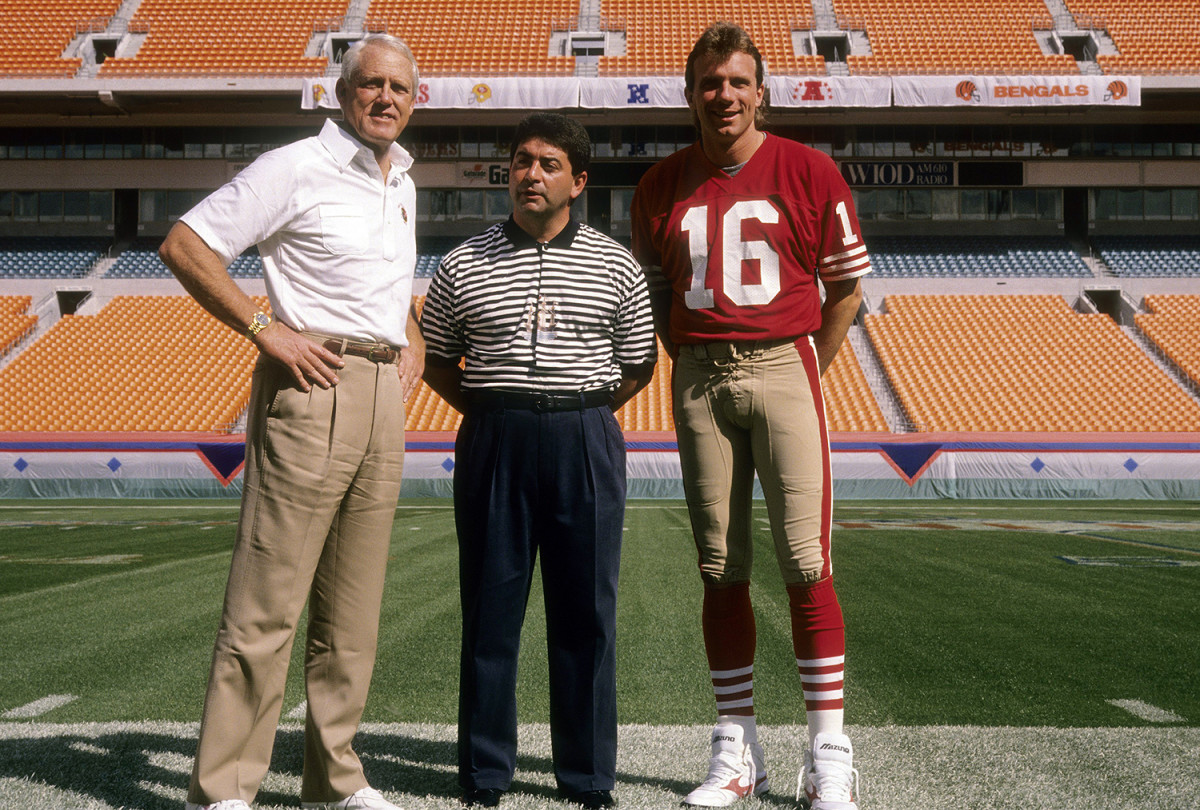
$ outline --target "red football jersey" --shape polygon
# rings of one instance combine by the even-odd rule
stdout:
[[[676,343],[792,338],[818,330],[821,321],[818,276],[825,282],[852,279],[870,271],[870,262],[861,235],[850,191],[831,158],[823,153],[793,141],[768,135],[749,161],[733,177],[711,164],[697,143],[666,158],[648,171],[637,187],[631,208],[633,253],[647,270],[652,291],[668,284],[672,291],[670,337]]]

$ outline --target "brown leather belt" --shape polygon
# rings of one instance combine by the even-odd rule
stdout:
[[[329,351],[340,356],[349,355],[364,358],[377,363],[391,364],[396,363],[400,355],[399,350],[387,344],[359,342],[310,332],[303,332],[304,335],[316,341]]]

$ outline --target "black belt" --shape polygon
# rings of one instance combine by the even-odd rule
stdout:
[[[519,392],[483,390],[469,392],[469,402],[471,407],[486,410],[530,410],[538,413],[569,411],[578,411],[612,404],[612,392],[606,389],[580,392],[563,393]]]

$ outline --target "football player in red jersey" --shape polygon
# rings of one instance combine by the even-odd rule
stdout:
[[[809,740],[798,788],[802,804],[818,810],[854,810],[852,747],[843,730],[844,623],[832,582],[830,543],[832,488],[827,430],[820,380],[841,345],[862,301],[859,278],[871,270],[849,190],[830,157],[806,146],[764,133],[765,89],[762,58],[745,30],[720,22],[703,33],[687,60],[685,90],[701,139],[655,165],[639,183],[632,206],[633,247],[650,280],[658,333],[674,360],[673,404],[683,478],[704,586],[702,626],[718,714],[708,776],[683,802],[695,806],[726,806],[747,795],[766,792],[768,780],[756,729],[753,703],[754,617],[750,601],[753,481],[757,471],[789,600],[793,645],[806,705]]]

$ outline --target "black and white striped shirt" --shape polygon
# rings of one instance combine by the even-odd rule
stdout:
[[[641,268],[624,247],[589,226],[573,221],[548,243],[539,243],[510,219],[464,242],[444,257],[430,285],[421,319],[427,354],[450,364],[466,358],[461,386],[466,390],[493,389],[542,392],[578,392],[612,389],[621,377],[621,366],[642,365],[656,360],[656,345],[646,283]]]

